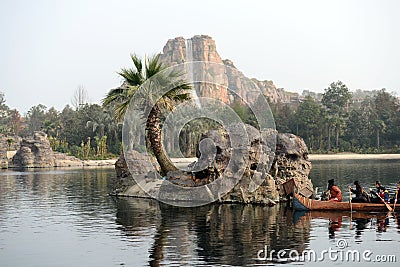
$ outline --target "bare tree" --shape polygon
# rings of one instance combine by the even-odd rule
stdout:
[[[3,92],[0,92],[0,105],[4,104],[5,102],[5,96]]]
[[[76,110],[80,109],[82,106],[88,103],[88,94],[86,90],[83,85],[79,85],[77,89],[75,91],[74,95],[71,100],[71,103],[73,107],[75,107]]]

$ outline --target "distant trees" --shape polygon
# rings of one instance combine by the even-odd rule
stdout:
[[[21,116],[19,112],[15,109],[11,109],[6,105],[6,101],[4,93],[0,92],[0,133],[6,135],[19,135],[22,129],[22,125],[23,121]]]
[[[48,109],[45,105],[40,104],[30,108],[25,117],[23,124],[20,113],[10,112],[9,120],[15,131],[19,129],[21,136],[29,136],[35,131],[44,131],[48,136],[53,150],[73,155],[82,158],[103,158],[114,157],[120,153],[121,143],[121,126],[118,126],[112,118],[112,111],[104,108],[97,104],[84,104],[77,109],[73,109],[68,105],[60,112],[53,107]],[[25,128],[21,131],[22,125]]]
[[[346,85],[343,82],[339,81],[338,82],[334,82],[326,89],[322,97],[322,103],[326,109],[327,113],[328,133],[328,150],[330,150],[331,144],[331,132],[334,130],[336,134],[336,148],[340,147],[339,146],[339,137],[341,132],[345,125],[346,121],[348,117],[348,111],[350,102],[352,95]]]
[[[275,118],[278,131],[291,132],[302,136],[312,152],[341,151],[349,151],[369,153],[382,152],[400,152],[400,104],[397,98],[383,89],[378,91],[363,93],[360,91],[356,91],[357,96],[354,98],[346,85],[342,81],[332,83],[325,91],[320,102],[309,96],[304,99],[299,105],[287,104],[271,104],[272,109]],[[358,101],[353,102],[354,99]]]
[[[400,100],[384,89],[375,91],[355,91],[354,96],[343,82],[339,81],[330,84],[322,95],[309,94],[299,102],[285,103],[269,103],[274,116],[277,130],[281,132],[289,132],[302,136],[312,153],[351,151],[361,153],[395,152],[400,154]],[[149,77],[160,71],[160,65],[153,59],[146,63],[135,57],[134,68],[121,70],[121,75],[126,81],[124,86],[110,91],[103,105],[84,103],[82,96],[74,107],[67,105],[61,110],[47,107],[41,104],[31,107],[23,117],[18,111],[7,106],[4,94],[0,92],[0,133],[6,135],[14,135],[27,136],[38,130],[46,132],[49,137],[51,145],[54,150],[71,154],[83,158],[105,158],[119,155],[121,151],[122,128],[121,121],[132,96],[143,82]],[[214,127],[218,127],[217,122],[205,119],[196,119],[186,124],[181,131],[179,139],[166,142],[167,150],[175,155],[179,148],[185,156],[193,156],[202,134]],[[163,119],[159,112],[173,108],[177,102],[186,98],[186,89],[182,87],[162,99],[154,110],[149,110],[150,116],[146,128],[148,141],[153,140],[151,146],[160,159],[165,148],[158,146]],[[256,119],[250,109],[239,102],[234,102],[231,107],[243,121],[257,127]],[[143,101],[143,110],[151,108],[149,102]],[[145,129],[131,129],[133,133]],[[152,97],[151,93],[143,98]],[[120,119],[115,121],[114,116]]]
[[[296,131],[298,135],[303,136],[304,139],[307,140],[311,150],[315,149],[315,143],[317,137],[318,139],[318,148],[323,147],[322,140],[323,131],[323,127],[320,126],[324,124],[324,118],[325,112],[323,108],[317,103],[315,101],[311,96],[307,96],[303,102],[299,106],[296,113],[297,128]]]

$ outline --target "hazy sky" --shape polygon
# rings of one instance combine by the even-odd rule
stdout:
[[[120,68],[130,66],[129,54],[134,52],[140,55],[161,52],[166,40],[179,36],[189,38],[197,34],[206,34],[212,36],[216,42],[218,51],[222,58],[229,58],[245,75],[263,80],[273,80],[277,87],[299,92],[306,89],[322,92],[332,81],[342,80],[351,89],[379,89],[383,88],[400,93],[400,1],[362,1],[322,1],[243,1],[222,0],[206,1],[149,0],[137,1],[98,0],[94,1],[73,0],[63,1],[36,1],[0,0],[0,91],[4,91],[8,106],[25,112],[32,106],[40,103],[60,109],[71,102],[72,96],[79,85],[84,85],[92,102],[98,102],[109,89],[120,85],[121,80],[116,73]]]

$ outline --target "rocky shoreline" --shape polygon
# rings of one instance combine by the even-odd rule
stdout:
[[[81,160],[73,156],[69,156],[63,153],[55,152],[51,149],[49,141],[45,132],[35,132],[33,136],[28,138],[12,137],[8,137],[0,136],[0,154],[1,164],[0,168],[4,169],[13,168],[48,168],[71,167],[79,168],[84,167],[114,167],[117,159],[97,160]]]

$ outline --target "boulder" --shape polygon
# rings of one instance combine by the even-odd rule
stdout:
[[[134,150],[130,150],[125,153],[129,159],[126,162],[124,153],[123,152],[115,163],[116,179],[114,184],[114,188],[111,194],[116,195],[129,195],[129,191],[128,193],[127,190],[132,190],[132,187],[136,185],[137,181],[133,178],[137,176],[142,178],[149,177],[155,177],[154,169],[159,170],[159,165],[153,157],[149,162],[149,157],[139,152]],[[134,190],[135,194],[134,196],[139,197],[147,197],[147,194],[139,188]]]
[[[0,168],[7,168],[8,166],[8,161],[15,153],[20,147],[21,137],[17,136],[6,136],[2,134],[0,134]]]
[[[55,162],[54,168],[55,167],[83,167],[85,162],[73,156],[70,156],[64,153],[56,152],[54,152]]]
[[[33,137],[27,138],[22,139],[20,148],[17,152],[12,159],[12,167],[31,167],[35,168],[46,167],[55,167],[55,157],[46,134],[39,131],[34,133]]]
[[[208,165],[206,169],[195,173],[195,176],[207,181],[208,184],[219,178],[226,180],[231,181],[231,186],[234,185],[232,190],[224,196],[218,199],[221,202],[229,202],[256,203],[268,205],[272,205],[279,200],[279,193],[273,179],[268,172],[271,165],[274,159],[274,145],[277,132],[271,129],[268,129],[261,132],[255,128],[249,125],[245,125],[245,132],[240,130],[241,125],[231,125],[226,132],[224,129],[214,129],[203,135],[201,140],[211,139],[216,148],[216,154],[212,163]],[[235,135],[238,140],[249,140],[249,143],[245,142],[235,149],[237,151],[232,150],[230,137],[228,132]],[[207,158],[202,151],[198,151],[199,159],[194,167],[198,164],[201,166],[208,163],[203,162],[203,158]],[[247,137],[241,135],[247,133]],[[200,150],[202,146],[198,146]],[[237,172],[242,171],[242,173]]]
[[[286,133],[278,133],[274,130],[268,129],[261,132],[255,128],[249,125],[245,125],[247,136],[250,144],[244,144],[238,151],[244,150],[233,157],[228,132],[222,129],[214,129],[203,135],[201,141],[211,139],[216,148],[216,152],[211,149],[198,146],[197,154],[199,158],[197,162],[192,165],[195,177],[199,179],[195,185],[196,186],[210,183],[218,178],[229,179],[233,182],[237,181],[235,174],[239,169],[244,168],[243,173],[238,182],[229,193],[219,199],[220,202],[229,202],[256,203],[269,205],[273,205],[285,197],[285,193],[283,189],[283,184],[290,179],[294,179],[300,188],[307,188],[309,192],[313,192],[313,186],[311,180],[308,176],[311,170],[311,163],[308,159],[308,149],[303,139],[295,135]],[[237,124],[227,129],[233,133],[238,132]],[[214,160],[210,162],[210,157],[203,153],[208,151]],[[204,170],[195,172],[197,165]],[[271,147],[276,142],[276,151]],[[246,137],[236,136],[242,141]],[[172,182],[176,183],[176,179],[169,178]],[[228,164],[232,164],[230,169],[227,169]],[[178,178],[179,184],[183,184]],[[244,166],[242,162],[247,162]]]

